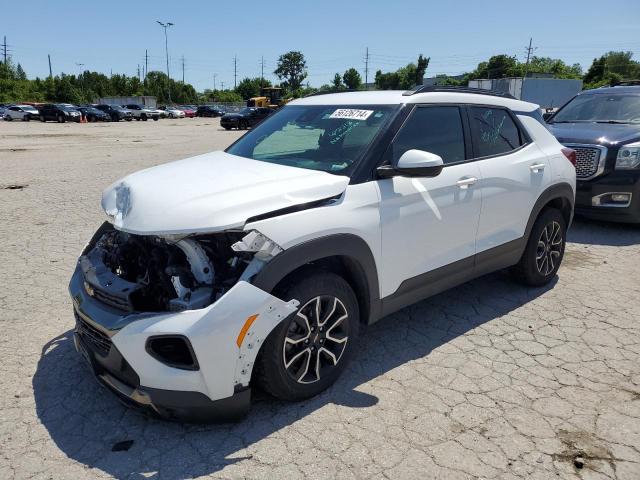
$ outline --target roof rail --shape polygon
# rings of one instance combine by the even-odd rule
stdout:
[[[332,94],[339,93],[344,93],[361,91],[365,91],[366,90],[350,89],[345,89],[335,90],[331,89],[333,90],[323,91],[317,91],[306,95],[302,98]]]
[[[408,90],[403,93],[404,96],[409,96],[420,93],[437,92],[466,93],[468,93],[500,97],[512,99],[516,99],[514,96],[506,92],[461,86],[440,86],[436,85],[430,86],[420,85],[411,90]]]
[[[611,82],[610,85],[611,87],[624,86],[640,86],[640,80],[622,80],[624,81]]]

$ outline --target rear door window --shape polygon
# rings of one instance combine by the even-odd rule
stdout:
[[[523,143],[523,136],[515,122],[507,110],[493,107],[472,107],[469,109],[471,116],[471,128],[474,139],[476,151],[475,156],[480,158],[485,157],[506,154],[519,148]]]

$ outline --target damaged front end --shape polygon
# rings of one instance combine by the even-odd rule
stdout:
[[[258,232],[231,231],[187,236],[139,235],[120,231],[105,222],[82,252],[69,286],[76,318],[75,344],[78,351],[84,355],[98,379],[127,403],[149,408],[167,418],[194,419],[237,417],[248,409],[250,375],[260,346],[275,326],[298,308],[296,299],[279,299],[251,284],[252,277],[283,249]]]
[[[91,248],[80,257],[79,264],[85,278],[85,287],[90,295],[112,307],[129,312],[175,312],[202,308],[216,301],[240,279],[248,280],[260,270],[261,266],[283,250],[258,232],[235,231],[189,237],[137,235],[117,230],[106,225]]]

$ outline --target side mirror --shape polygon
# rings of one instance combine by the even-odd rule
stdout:
[[[378,175],[383,178],[388,178],[397,175],[412,177],[434,177],[440,174],[444,165],[442,158],[434,153],[413,149],[407,151],[399,158],[395,167],[387,166],[382,166],[377,169]]]

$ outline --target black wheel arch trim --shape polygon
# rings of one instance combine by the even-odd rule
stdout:
[[[569,203],[570,213],[566,227],[569,227],[573,218],[575,199],[575,192],[571,185],[565,182],[561,182],[553,185],[544,190],[534,205],[527,224],[524,237],[528,239],[534,224],[537,218],[544,207],[552,201],[558,199],[567,201]]]
[[[253,285],[265,291],[270,292],[288,275],[298,269],[312,262],[336,257],[343,258],[346,262],[345,267],[354,275],[357,285],[353,285],[361,310],[361,318],[370,323],[380,317],[379,285],[378,274],[374,256],[369,246],[364,239],[354,234],[332,234],[303,242],[287,249],[269,261],[252,280]]]

